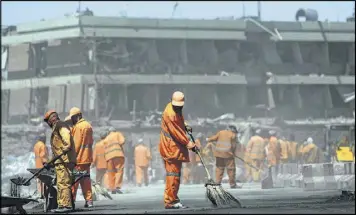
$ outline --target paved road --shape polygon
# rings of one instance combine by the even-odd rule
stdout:
[[[221,213],[304,213],[302,214],[311,213],[355,214],[355,206],[354,202],[344,202],[330,203],[326,204],[325,201],[342,193],[338,191],[320,191],[306,192],[296,188],[275,189],[261,190],[259,184],[245,184],[242,189],[235,190],[225,189],[240,199],[243,208],[232,208],[214,209],[205,197],[205,187],[202,185],[182,185],[179,195],[183,203],[190,207],[189,209],[179,210],[167,210],[163,209],[163,185],[153,185],[149,187],[139,188],[127,188],[125,194],[117,195],[113,195],[114,200],[105,200],[99,197],[99,200],[94,202],[95,208],[91,211],[83,209],[84,202],[82,201],[77,201],[76,206],[78,210],[74,214],[93,213],[105,214],[130,213],[173,213],[177,214],[200,213],[212,214]],[[28,210],[28,212],[40,212],[37,210]],[[82,198],[78,196],[78,200]]]

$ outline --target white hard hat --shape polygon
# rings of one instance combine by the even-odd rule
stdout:
[[[308,137],[307,142],[307,143],[311,144],[309,143],[313,143],[313,139],[310,137]]]

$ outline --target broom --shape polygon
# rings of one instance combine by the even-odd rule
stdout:
[[[107,190],[99,184],[98,184],[93,180],[91,180],[92,186],[92,191],[95,196],[95,194],[99,194],[101,195],[108,199],[113,200],[111,196]]]
[[[210,174],[206,166],[205,165],[201,155],[200,154],[199,150],[196,150],[196,154],[198,155],[205,170],[208,178],[208,180],[205,184],[206,190],[206,196],[211,202],[215,207],[220,207],[226,205],[230,205],[234,204],[238,207],[241,207],[241,202],[237,199],[231,194],[224,189],[221,185],[222,184],[215,183]],[[192,142],[195,143],[194,137],[193,136],[191,132],[187,130],[188,135],[189,135]]]

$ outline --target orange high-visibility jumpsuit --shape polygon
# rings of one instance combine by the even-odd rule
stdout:
[[[251,164],[261,170],[256,170],[256,169],[249,167],[250,174],[252,177],[253,181],[257,182],[261,180],[260,175],[261,171],[263,168],[263,164],[265,157],[265,149],[264,151],[265,145],[265,140],[261,137],[257,135],[256,136],[252,136],[249,141],[246,148],[246,152],[248,155],[249,159],[250,160],[245,162],[251,162]]]
[[[115,191],[115,189],[121,189],[123,180],[124,168],[125,160],[123,147],[125,143],[125,138],[121,132],[110,132],[104,141],[104,149],[105,151],[104,156],[107,163],[108,186],[108,190]]]
[[[104,156],[105,151],[104,146],[104,140],[100,140],[97,144],[96,142],[93,152],[93,166],[97,167],[96,168],[96,183],[98,184],[102,184],[107,168],[107,163]]]
[[[35,168],[40,169],[38,168],[43,168],[43,163],[48,162],[48,151],[47,147],[44,142],[43,142],[39,140],[34,146],[35,162]],[[43,196],[44,189],[44,185],[38,178],[37,181],[37,188],[40,195]]]
[[[279,140],[280,146],[280,163],[283,164],[288,163],[289,159],[288,157],[289,153],[288,154],[289,150],[289,142],[284,140],[279,139],[281,140]]]
[[[268,143],[267,147],[268,151],[267,156],[268,165],[269,167],[278,165],[280,160],[280,146],[278,142],[278,140],[275,136],[271,136]]]
[[[214,155],[216,158],[216,168],[215,172],[216,176],[216,183],[221,183],[224,173],[226,167],[229,179],[230,187],[236,187],[236,171],[235,156],[237,144],[236,141],[236,134],[229,130],[222,130],[215,135],[207,139],[207,142],[216,141],[215,149],[214,151]]]
[[[167,104],[162,117],[161,130],[160,137],[159,150],[163,160],[166,172],[166,184],[164,194],[164,203],[166,208],[172,206],[180,201],[177,194],[179,190],[180,184],[180,174],[183,162],[189,162],[189,155],[188,148],[191,144],[186,134],[185,130],[184,117],[181,115],[174,112],[171,102]]]
[[[149,162],[151,159],[151,154],[150,149],[146,146],[142,144],[138,144],[135,148],[134,154],[135,162],[136,183],[139,186],[141,186],[143,181],[146,186],[148,186],[149,181],[148,174],[148,170]]]
[[[66,154],[61,156],[62,157],[54,162],[56,174],[56,184],[58,193],[57,198],[58,207],[72,207],[72,195],[71,188],[73,180],[72,175],[73,169],[76,163],[76,158],[75,145],[68,126],[62,121],[58,121],[52,128],[51,145],[51,149],[54,157],[61,154],[65,149],[70,149]]]
[[[186,164],[183,168],[183,184],[187,184],[191,182],[192,180],[197,179],[198,173],[196,170],[197,165],[200,163],[201,163],[199,156],[194,152],[193,151],[189,151],[189,156],[190,162],[186,163]],[[201,144],[199,139],[195,139],[195,142],[199,149],[201,146]],[[202,156],[202,153],[201,154]]]
[[[90,175],[90,166],[93,161],[93,152],[92,148],[93,142],[93,132],[92,127],[85,119],[81,119],[72,127],[72,135],[74,140],[77,157],[77,164],[75,168],[78,171],[87,171]],[[84,177],[72,187],[72,191],[74,200],[76,199],[76,195],[79,184],[79,182],[83,193],[83,195],[86,201],[92,201],[92,194],[91,181],[89,177]]]

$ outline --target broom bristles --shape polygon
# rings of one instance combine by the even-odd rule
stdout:
[[[206,195],[207,197],[212,203],[215,207],[220,207],[228,205],[236,204],[237,207],[241,207],[241,205],[239,201],[232,195],[228,192],[223,189],[221,185],[206,185],[207,190],[206,191]]]

